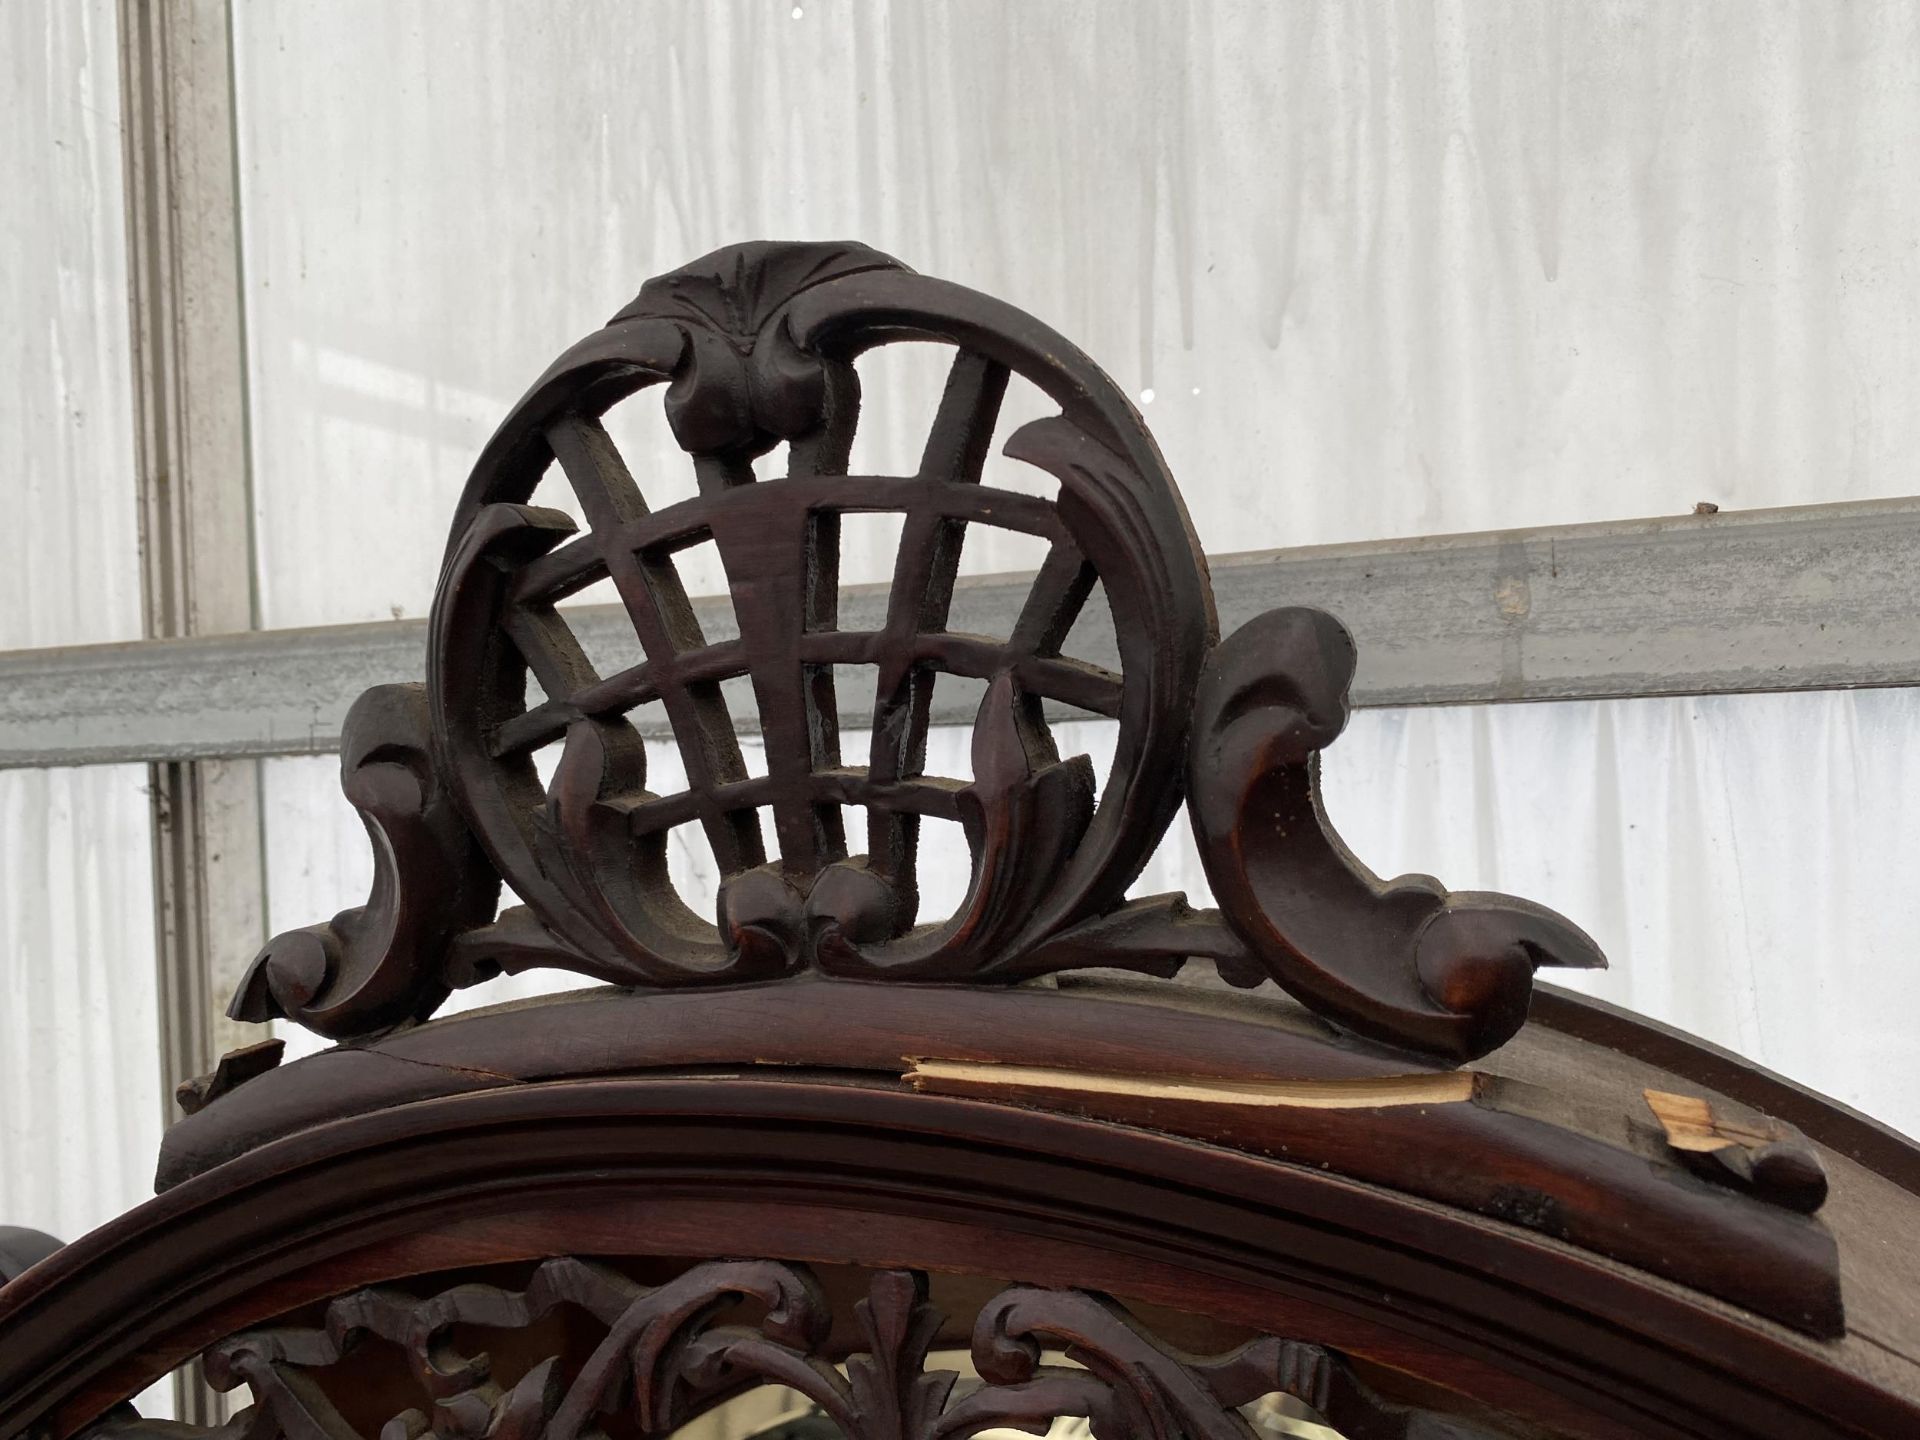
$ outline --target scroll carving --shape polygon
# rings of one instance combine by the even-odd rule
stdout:
[[[1414,874],[1383,883],[1348,851],[1325,814],[1319,791],[1319,754],[1344,728],[1356,654],[1351,636],[1333,617],[1315,610],[1287,607],[1252,619],[1213,652],[1197,692],[1189,767],[1189,805],[1202,860],[1226,924],[1246,946],[1248,961],[1222,967],[1229,978],[1247,982],[1270,977],[1325,1015],[1368,1038],[1461,1059],[1485,1053],[1510,1038],[1526,1020],[1534,968],[1541,965],[1597,967],[1605,961],[1588,936],[1546,908],[1500,895],[1448,892],[1433,878]]]
[[[369,901],[324,923],[275,936],[250,965],[228,1010],[233,1018],[249,1022],[288,1017],[322,1034],[343,1036],[367,1033],[429,1015],[449,993],[437,963],[451,936],[492,919],[500,886],[457,811],[428,751],[426,689],[419,685],[386,685],[369,690],[352,706],[344,723],[341,763],[343,791],[359,812],[374,848],[375,875]]]
[[[1239,981],[1275,980],[1332,1023],[1367,1040],[1450,1061],[1484,1053],[1524,1021],[1535,965],[1601,963],[1590,941],[1550,912],[1499,897],[1452,895],[1420,876],[1382,884],[1346,853],[1318,807],[1315,755],[1342,726],[1352,643],[1330,618],[1293,610],[1263,616],[1219,647],[1204,565],[1166,464],[1127,398],[1090,360],[1033,318],[852,243],[732,246],[659,280],[540,378],[483,451],[455,517],[431,623],[427,686],[370,691],[350,719],[343,775],[381,857],[368,905],[271,941],[235,999],[240,1018],[287,1016],[339,1038],[424,1019],[452,988],[525,967],[558,967],[641,988],[764,981],[810,970],[866,980],[997,983],[1081,965],[1169,972],[1198,955]],[[949,345],[954,359],[918,465],[909,475],[850,475],[862,351],[906,338]],[[1035,536],[1049,551],[1010,635],[982,637],[949,626],[964,537],[982,525]],[[609,407],[648,386],[664,386],[666,416],[700,483],[696,497],[653,510],[601,419]],[[880,630],[842,630],[837,607],[841,516],[877,510],[903,517],[888,613]],[[1124,898],[1190,790],[1194,828],[1223,913]],[[930,694],[940,674],[984,682],[969,779],[925,772]],[[557,603],[603,579],[617,590],[641,652],[637,664],[600,674]],[[972,852],[967,896],[950,917],[921,915],[917,835],[927,819],[958,822]],[[1008,386],[1017,379],[1059,407],[1009,436],[1003,453],[1058,483],[1053,500],[988,484],[985,471]],[[674,565],[680,550],[711,541],[726,568],[739,638],[704,636]],[[694,914],[667,873],[668,832],[697,826],[724,878],[715,914]],[[1115,757],[1105,780],[1055,746],[1048,706],[1117,722]],[[854,665],[874,675],[872,739],[863,762],[842,752],[835,675]],[[684,789],[653,789],[633,709],[659,702],[688,776]],[[1096,586],[1112,610],[1121,666],[1111,671],[1062,652]],[[749,774],[721,684],[744,680],[757,710],[767,772]],[[571,486],[586,524],[529,502],[547,473]],[[524,903],[495,915],[502,880]],[[784,474],[764,458],[785,441]]]
[[[359,1291],[330,1302],[320,1327],[255,1330],[218,1343],[203,1357],[207,1378],[218,1390],[248,1389],[253,1403],[220,1428],[199,1429],[114,1416],[90,1432],[92,1440],[148,1434],[182,1440],[352,1440],[364,1433],[346,1416],[355,1388],[339,1367],[368,1345],[399,1351],[416,1387],[417,1403],[381,1421],[377,1435],[469,1440],[579,1440],[608,1433],[663,1436],[749,1386],[778,1383],[804,1395],[851,1440],[963,1440],[987,1430],[1014,1428],[1041,1434],[1057,1417],[1085,1417],[1100,1440],[1253,1440],[1241,1409],[1275,1393],[1295,1397],[1354,1440],[1483,1435],[1463,1422],[1389,1404],[1360,1382],[1340,1355],[1319,1346],[1263,1336],[1224,1354],[1195,1356],[1165,1346],[1117,1303],[1093,1292],[1014,1285],[989,1299],[973,1323],[970,1354],[978,1385],[928,1361],[947,1324],[918,1271],[877,1271],[854,1309],[858,1337],[850,1355],[831,1348],[832,1314],[815,1277],[803,1266],[770,1261],[710,1261],[654,1288],[592,1261],[563,1257],[542,1262],[523,1291],[469,1283],[423,1298],[389,1287]],[[497,1374],[488,1355],[461,1344],[465,1326],[494,1332],[524,1330],[566,1308],[591,1322],[587,1354],[541,1356],[514,1377]]]

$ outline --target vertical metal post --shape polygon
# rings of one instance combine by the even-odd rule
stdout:
[[[228,0],[120,0],[119,19],[132,344],[146,633],[157,638],[245,630],[255,625],[237,140]],[[259,764],[248,760],[154,764],[150,769],[163,1082],[168,1121],[174,1118],[173,1086],[212,1068],[222,1051],[257,1036],[225,1019],[220,1007],[265,932]],[[193,1378],[176,1389],[180,1418],[214,1424],[224,1415],[221,1399]]]

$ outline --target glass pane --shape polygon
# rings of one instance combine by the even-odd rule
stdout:
[[[1312,1331],[1277,1334],[1162,1303],[972,1273],[928,1273],[750,1258],[711,1262],[598,1254],[421,1274],[303,1306],[269,1321],[287,1356],[252,1394],[281,1383],[273,1410],[311,1416],[341,1435],[403,1434],[409,1412],[514,1407],[538,1424],[542,1396],[560,1417],[591,1410],[597,1436],[673,1435],[678,1440],[839,1440],[843,1436],[948,1434],[990,1440],[1117,1440],[1117,1436],[1238,1434],[1269,1440],[1342,1440],[1296,1390],[1338,1415],[1348,1434],[1495,1440],[1510,1428],[1417,1352],[1397,1371],[1370,1355],[1334,1349]],[[433,1371],[408,1357],[408,1326],[355,1325],[374,1293],[385,1310],[435,1334]],[[600,1363],[619,1345],[650,1360],[651,1389]],[[339,1349],[320,1338],[350,1326],[356,1343]],[[557,1287],[573,1304],[554,1306]]]

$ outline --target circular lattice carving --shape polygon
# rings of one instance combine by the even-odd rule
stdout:
[[[574,969],[656,983],[780,973],[811,963],[838,973],[937,978],[988,973],[1120,900],[1177,805],[1186,716],[1213,624],[1202,562],[1169,474],[1137,415],[1112,382],[1066,341],[1021,312],[855,245],[771,245],[729,248],[650,284],[605,327],[564,354],[516,408],[481,456],[457,515],[434,612],[429,694],[437,762],[492,863],[530,908],[511,945],[564,948]],[[859,414],[855,356],[898,339],[951,344],[953,365],[915,474],[849,475],[847,458]],[[977,525],[1007,528],[1044,540],[1049,551],[1010,634],[980,637],[947,628],[962,538]],[[607,408],[649,385],[664,385],[666,415],[698,478],[698,495],[654,510],[600,420]],[[882,628],[842,629],[837,612],[840,517],[875,510],[903,517],[888,613]],[[970,892],[951,918],[918,924],[916,829],[929,816],[961,823],[973,854]],[[984,681],[968,782],[923,773],[930,690],[940,673]],[[555,603],[603,579],[617,589],[640,646],[639,664],[599,674]],[[1061,408],[1012,434],[1004,451],[1059,481],[1057,501],[993,487],[981,480],[1009,377],[1027,379]],[[674,566],[676,552],[712,541],[729,579],[739,638],[704,636]],[[724,878],[715,920],[691,913],[667,875],[667,833],[688,821],[701,826]],[[1115,762],[1099,795],[1087,759],[1058,756],[1043,708],[1049,701],[1119,721]],[[872,747],[864,758],[840,753],[833,667],[874,667]],[[1117,673],[1061,654],[1062,643],[1097,581],[1112,607],[1121,665]],[[659,701],[685,761],[686,788],[655,793],[631,710]],[[752,686],[768,773],[748,774],[720,686],[730,679]],[[527,502],[554,465],[576,493],[587,528]],[[786,441],[786,474],[757,475],[753,463]],[[561,756],[543,785],[530,756],[557,742]],[[846,833],[843,806],[866,812],[866,834]]]

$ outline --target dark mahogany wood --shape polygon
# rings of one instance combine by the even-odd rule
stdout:
[[[1498,895],[1450,894],[1429,876],[1407,876],[1384,884],[1353,857],[1326,821],[1318,786],[1318,753],[1344,729],[1356,651],[1340,623],[1319,610],[1295,608],[1272,611],[1247,623],[1212,654],[1198,690],[1189,770],[1194,827],[1202,860],[1227,926],[1247,944],[1248,960],[1221,965],[1225,978],[1273,978],[1327,1017],[1371,1038],[1462,1059],[1484,1054],[1512,1036],[1526,1020],[1534,970],[1541,964],[1597,967],[1605,963],[1586,935],[1546,908]]]
[[[1502,1411],[1575,1437],[1900,1435],[1920,1421],[1920,1390],[1889,1386],[1884,1353],[1865,1337],[1819,1342],[1534,1232],[1278,1159],[1111,1122],[773,1068],[731,1078],[610,1078],[500,1087],[362,1114],[255,1148],[69,1247],[0,1294],[0,1433],[37,1414],[59,1433],[193,1353],[298,1305],[402,1276],[548,1254],[726,1256],[746,1247],[787,1260],[955,1271],[1122,1294],[1333,1347],[1362,1364],[1385,1364]],[[1878,1379],[1856,1369],[1861,1354],[1880,1354]]]
[[[223,1104],[175,1125],[163,1145],[159,1184],[173,1186],[277,1136],[414,1101],[595,1073],[633,1073],[688,1066],[772,1065],[861,1072],[949,1093],[984,1094],[1209,1140],[1382,1184],[1581,1245],[1813,1333],[1836,1336],[1844,1330],[1834,1240],[1824,1227],[1763,1196],[1738,1196],[1693,1174],[1692,1157],[1669,1150],[1639,1093],[1575,1103],[1518,1075],[1411,1069],[1392,1053],[1330,1043],[1330,1033],[1281,1000],[1228,993],[1192,995],[1180,1011],[1154,1004],[1159,990],[1140,981],[1080,983],[1067,991],[975,988],[941,995],[937,1025],[916,990],[814,978],[714,992],[566,994],[540,1004],[454,1018],[308,1059],[238,1090]],[[1157,1074],[1205,1084],[1143,1097],[1128,1079]],[[950,1080],[925,1073],[931,1060],[975,1063],[979,1073]],[[1297,1103],[1275,1103],[1278,1083],[1307,1082]],[[1003,1080],[1009,1063],[1042,1073]],[[1384,1080],[1395,1094],[1369,1095],[1364,1087]],[[1326,1107],[1350,1092],[1357,1103]]]
[[[295,1017],[324,1034],[344,1025],[372,1030],[427,1016],[449,993],[432,964],[455,935],[489,922],[496,911],[500,886],[460,818],[430,758],[428,697],[424,685],[386,685],[367,691],[351,708],[344,723],[341,763],[344,793],[363,818],[375,856],[375,884],[367,905],[339,913],[331,921],[275,936],[254,963],[229,1008],[235,1019],[261,1021],[277,1016]]]
[[[588,1260],[564,1256],[541,1263],[519,1289],[469,1282],[426,1297],[384,1286],[333,1299],[317,1324],[248,1331],[219,1343],[207,1353],[208,1377],[222,1391],[246,1385],[254,1403],[219,1428],[151,1427],[155,1437],[353,1436],[354,1385],[329,1395],[326,1373],[381,1342],[399,1352],[416,1378],[415,1400],[396,1423],[452,1440],[496,1440],[537,1434],[558,1440],[598,1434],[609,1419],[645,1436],[665,1436],[750,1384],[781,1383],[813,1403],[849,1440],[958,1440],[986,1428],[1030,1429],[1066,1415],[1089,1418],[1098,1434],[1154,1440],[1249,1440],[1238,1409],[1270,1395],[1293,1396],[1358,1440],[1470,1440],[1490,1434],[1475,1425],[1386,1403],[1326,1348],[1261,1336],[1218,1355],[1183,1354],[1158,1340],[1122,1307],[1099,1293],[1028,1285],[1006,1287],[983,1302],[971,1327],[970,1359],[981,1383],[956,1391],[959,1373],[928,1361],[949,1328],[919,1271],[878,1270],[853,1308],[860,1338],[851,1351],[835,1346],[832,1303],[808,1267],[772,1261],[710,1261],[654,1286]],[[484,1327],[497,1347],[501,1332],[525,1331],[565,1310],[584,1313],[598,1342],[582,1360],[546,1353],[512,1377],[499,1376],[487,1352],[465,1349],[458,1336]],[[1042,1350],[1060,1350],[1072,1365],[1045,1364]],[[130,1437],[141,1428],[121,1422],[104,1433]]]
[[[1530,1023],[1589,1042],[1665,1071],[1694,1085],[1723,1093],[1742,1104],[1798,1127],[1819,1144],[1887,1177],[1910,1192],[1920,1193],[1920,1145],[1886,1124],[1711,1043],[1602,1001],[1546,985],[1536,990]]]
[[[1320,809],[1312,757],[1344,724],[1353,646],[1329,616],[1293,610],[1262,618],[1218,648],[1205,568],[1172,478],[1136,411],[1091,360],[1031,317],[851,243],[731,247],[646,285],[635,302],[553,364],[485,447],[456,515],[432,618],[427,687],[376,689],[348,716],[342,774],[382,857],[369,904],[270,943],[235,1000],[239,1018],[286,1016],[333,1037],[361,1036],[430,1014],[452,987],[539,965],[651,988],[749,982],[809,971],[876,980],[1006,983],[1049,970],[1106,965],[1166,973],[1198,954],[1245,984],[1271,977],[1341,1028],[1402,1050],[1462,1060],[1494,1048],[1524,1021],[1535,966],[1602,964],[1593,943],[1557,915],[1500,897],[1452,896],[1422,876],[1382,885],[1343,849]],[[847,474],[859,408],[858,355],[899,340],[939,341],[954,351],[949,379],[913,475]],[[1043,538],[1050,549],[1011,635],[953,633],[948,615],[965,535],[983,525]],[[666,415],[697,476],[699,495],[654,511],[600,418],[647,385],[664,385]],[[840,517],[863,510],[899,513],[903,527],[884,629],[848,633],[837,622]],[[1177,897],[1131,906],[1123,898],[1181,803],[1190,776],[1201,847],[1225,912],[1193,912]],[[629,614],[642,658],[623,672],[598,674],[555,603],[596,581],[611,581]],[[924,773],[929,697],[940,673],[986,681],[966,780]],[[950,917],[921,916],[915,840],[926,816],[960,822],[973,854],[968,897]],[[1004,453],[1058,483],[1052,501],[983,483],[1003,396],[1016,379],[1060,406],[1007,438]],[[727,570],[739,638],[704,636],[674,566],[676,552],[711,540]],[[724,878],[716,916],[694,915],[667,874],[668,830],[697,822]],[[1086,757],[1061,757],[1043,712],[1047,702],[1118,720],[1116,757],[1099,792]],[[873,736],[864,765],[841,754],[834,667],[874,667]],[[630,710],[653,701],[665,708],[688,779],[684,792],[654,793]],[[1122,668],[1112,674],[1061,652],[1097,585],[1113,615]],[[746,680],[758,708],[768,772],[749,775],[719,686]],[[529,502],[549,470],[565,476],[589,527]],[[502,879],[525,903],[493,919]],[[560,750],[544,784],[531,757],[546,745]],[[847,805],[866,812],[865,843],[842,823]],[[764,473],[764,456],[784,441],[785,473]]]
[[[659,279],[540,377],[482,452],[454,517],[431,620],[426,683],[370,690],[347,718],[341,777],[377,855],[367,903],[270,941],[238,989],[233,1015],[295,1021],[343,1043],[284,1066],[279,1040],[236,1052],[181,1090],[152,1201],[62,1249],[29,1232],[0,1232],[0,1440],[421,1440],[658,1436],[749,1386],[775,1380],[809,1395],[851,1440],[937,1440],[1085,1415],[1101,1440],[1250,1440],[1247,1403],[1292,1395],[1357,1440],[1852,1440],[1920,1435],[1920,1149],[1727,1053],[1535,982],[1536,968],[1603,963],[1577,927],[1526,901],[1374,875],[1341,844],[1321,805],[1318,756],[1344,728],[1355,649],[1337,620],[1309,608],[1272,611],[1220,640],[1202,558],[1167,466],[1129,401],[1087,357],[1034,318],[854,244],[756,244],[725,249]],[[947,346],[951,370],[912,474],[850,474],[864,352],[903,340]],[[1036,537],[1048,552],[1007,635],[953,628],[965,537],[984,525]],[[655,507],[608,432],[606,411],[653,386],[698,490]],[[887,616],[875,629],[840,627],[840,530],[848,514],[901,517]],[[196,1355],[212,1381],[255,1402],[222,1427],[140,1419],[127,1398]],[[1126,893],[1184,805],[1220,909]],[[930,699],[942,674],[983,682],[968,777],[927,774]],[[599,978],[608,988],[433,1021],[454,989],[542,966]],[[971,853],[966,895],[952,915],[923,914],[918,835],[927,820],[958,822]],[[634,663],[598,670],[558,602],[607,581],[634,628]],[[725,571],[739,634],[704,634],[676,569],[682,551],[712,542]],[[694,914],[669,876],[668,835],[694,829],[724,877],[713,914]],[[1064,710],[1116,722],[1108,776],[1059,749],[1049,718]],[[865,756],[845,753],[835,683],[843,666],[869,668],[874,722]],[[634,710],[665,713],[687,783],[653,786]],[[1117,670],[1072,655],[1073,624],[1098,595],[1114,616]],[[768,763],[750,772],[722,685],[752,697]],[[1011,387],[1037,389],[1049,413],[999,436]],[[995,446],[1056,493],[992,484]],[[974,1390],[930,1359],[969,1333]],[[546,479],[569,487],[586,524],[533,502]]]
[[[0,1286],[12,1280],[40,1261],[48,1257],[61,1248],[61,1241],[43,1232],[22,1227],[0,1226]]]

